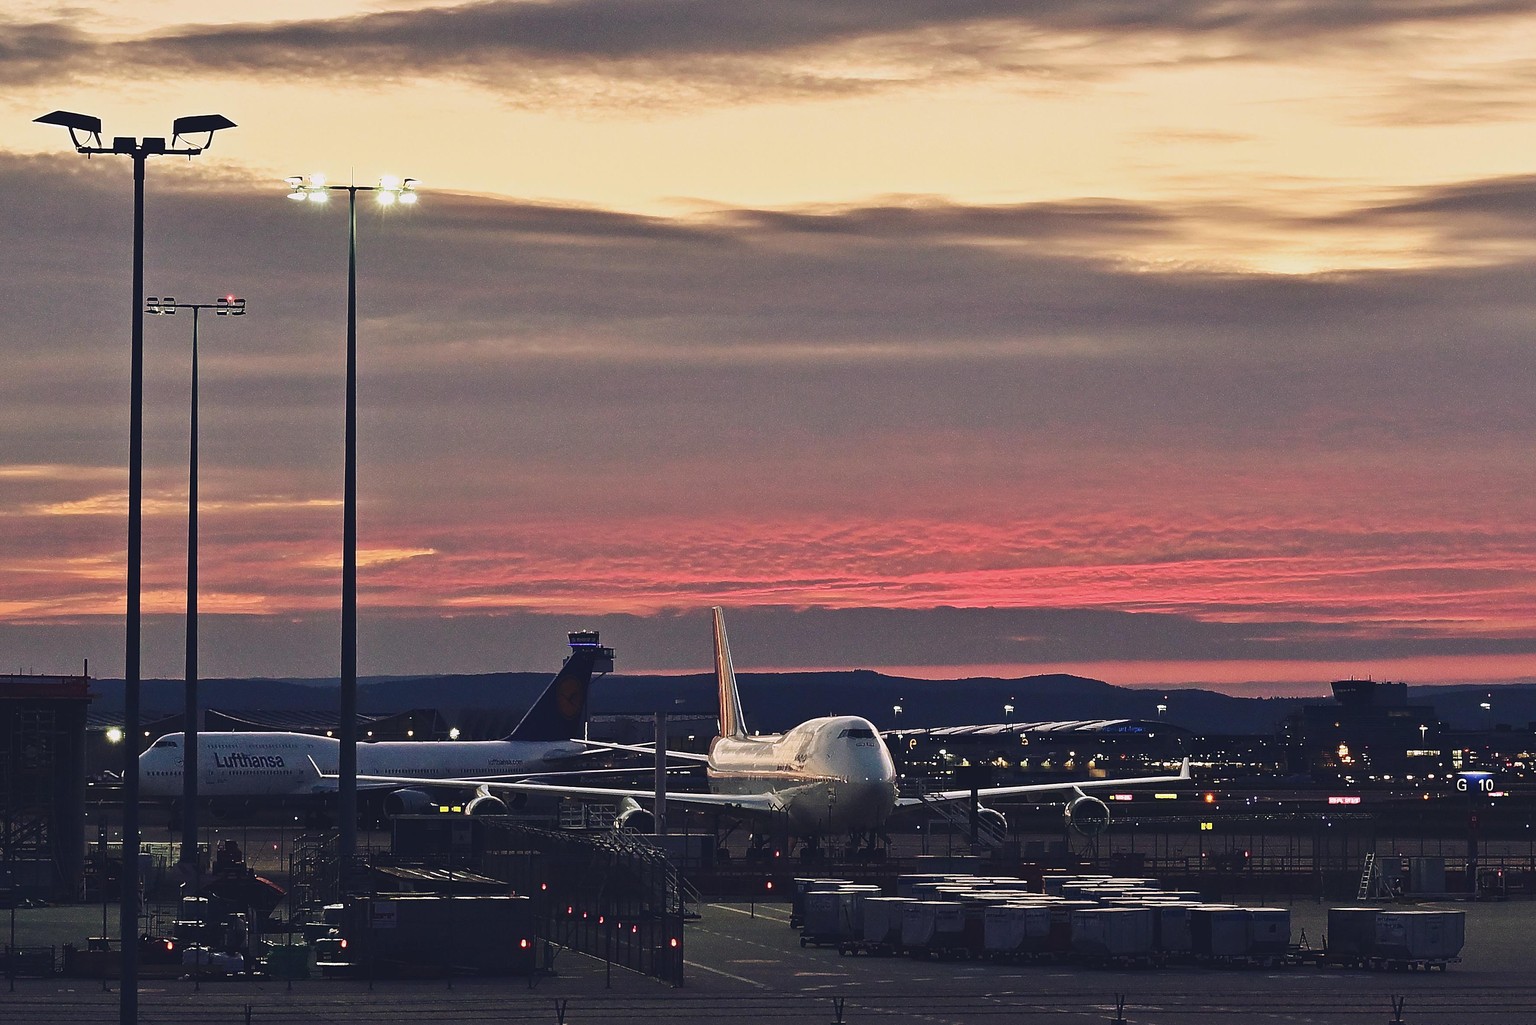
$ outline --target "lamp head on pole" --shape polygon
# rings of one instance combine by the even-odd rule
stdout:
[[[141,141],[131,136],[115,136],[110,147],[104,147],[101,135],[102,123],[100,118],[75,112],[56,110],[33,120],[37,123],[57,125],[68,130],[76,151],[87,155],[110,153],[140,157],[150,155],[172,153],[189,156],[197,155],[210,146],[214,132],[235,126],[235,122],[220,114],[197,115],[178,118],[173,121],[173,134],[168,148],[165,137],[145,137]],[[201,145],[175,150],[176,144],[184,135],[207,135]]]
[[[40,123],[56,125],[66,128],[70,133],[73,145],[78,149],[85,149],[90,141],[94,141],[94,146],[101,147],[101,118],[73,112],[58,110],[34,119],[34,123]],[[79,133],[85,133],[92,139],[82,143]]]
[[[285,178],[285,182],[290,188],[289,198],[296,201],[308,201],[318,203],[327,202],[329,186],[323,174],[316,173],[308,176],[295,175]]]
[[[220,114],[207,114],[182,117],[174,120],[172,145],[182,137],[188,135],[206,134],[207,137],[201,146],[195,147],[200,150],[209,148],[215,132],[236,126],[234,122]]]

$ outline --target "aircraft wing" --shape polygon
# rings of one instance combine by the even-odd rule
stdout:
[[[654,758],[656,752],[653,744],[624,744],[586,740],[576,741],[593,748],[593,754],[609,751],[619,751],[647,755]],[[669,760],[673,759],[703,763],[708,763],[709,755],[690,752],[669,750],[665,753]]]
[[[1094,789],[1115,789],[1130,786],[1176,783],[1190,780],[1189,761],[1186,757],[1178,774],[1135,778],[1124,778],[1037,784],[1026,784],[978,788],[975,792],[979,798],[1011,796],[1060,792],[1080,793]],[[968,800],[973,792],[968,789],[932,792],[922,797],[906,797],[898,799],[897,808],[922,805],[926,802]]]
[[[707,808],[770,812],[783,811],[783,802],[773,793],[729,794],[699,793],[669,791],[664,795],[668,804],[689,804]],[[617,799],[654,800],[654,790],[586,786],[530,781],[483,784],[494,790],[504,789],[519,792],[540,793],[568,797],[584,797]]]
[[[491,785],[566,776],[632,775],[638,772],[653,772],[652,766],[626,768],[556,770],[518,774],[481,777],[413,777],[360,774],[356,778],[360,789],[379,789],[391,786],[437,786],[453,788],[474,788]],[[323,772],[311,757],[310,762],[320,781],[315,788],[315,793],[334,792],[340,774]],[[669,768],[669,772],[692,771],[691,766]]]
[[[540,774],[517,780],[464,777],[455,778],[380,776],[358,775],[359,786],[379,787],[387,785],[480,788],[490,791],[506,791],[550,794],[555,796],[574,797],[654,799],[654,790],[586,786],[538,782],[539,777],[555,774]],[[669,804],[691,804],[707,808],[719,808],[766,812],[783,811],[783,804],[777,795],[770,793],[734,795],[667,791],[666,799]],[[336,774],[319,773],[327,782],[334,783]]]
[[[512,781],[478,781],[466,779],[396,780],[405,784],[451,786],[457,785],[483,787],[490,791],[503,791],[546,794],[561,797],[654,800],[654,790],[547,783],[532,780]],[[760,812],[783,811],[783,805],[776,795],[769,793],[742,794],[738,795],[668,791],[665,796],[668,805],[683,804],[715,809],[730,809]]]

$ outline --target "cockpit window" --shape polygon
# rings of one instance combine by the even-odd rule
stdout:
[[[152,746],[158,749],[175,749],[179,748],[179,744],[176,739],[169,737],[164,737],[154,743]]]
[[[839,738],[872,739],[876,738],[873,729],[860,728],[850,728],[842,730],[839,734]]]

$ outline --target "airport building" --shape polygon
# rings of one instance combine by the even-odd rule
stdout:
[[[1318,779],[1345,782],[1391,782],[1438,775],[1448,768],[1443,736],[1444,728],[1434,706],[1409,704],[1406,684],[1345,679],[1331,683],[1334,702],[1326,705],[1308,705],[1282,723],[1291,771]]]
[[[1163,721],[1128,719],[1101,719],[1048,722],[1005,723],[888,731],[885,735],[900,774],[941,783],[965,775],[964,784],[994,785],[1068,778],[1103,778],[1116,775],[1140,775],[1145,767],[1178,762],[1191,754],[1195,736],[1188,730]]]
[[[9,895],[52,895],[72,892],[84,870],[85,714],[91,697],[86,676],[4,675],[0,677],[0,878]]]

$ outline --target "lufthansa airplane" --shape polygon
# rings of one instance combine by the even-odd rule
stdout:
[[[781,816],[791,834],[811,839],[840,833],[877,835],[894,813],[926,804],[966,801],[974,794],[970,789],[937,792],[918,797],[900,797],[892,757],[882,736],[869,720],[855,716],[817,717],[778,735],[749,735],[745,726],[721,608],[713,609],[715,657],[720,706],[720,732],[705,755],[670,753],[670,757],[705,762],[710,793],[667,792],[665,802],[737,812],[744,818]],[[1190,778],[1187,758],[1177,775],[978,788],[977,798],[1056,793],[1068,796],[1065,812],[1068,823],[1087,835],[1102,831],[1108,824],[1108,807],[1086,790],[1173,783]],[[654,791],[527,781],[489,784],[491,789],[622,800],[618,826],[645,832],[654,830],[654,819],[644,804],[654,800]],[[996,809],[982,808],[979,813],[995,828],[1007,823]]]
[[[573,769],[581,756],[594,750],[581,741],[591,678],[613,670],[614,649],[600,645],[597,632],[570,633],[571,654],[538,699],[506,739],[486,741],[369,742],[357,745],[358,790],[388,790],[383,807],[392,814],[426,811],[438,804],[429,788],[438,786],[473,793],[455,803],[469,815],[506,812],[506,802],[478,786],[485,780],[507,780]],[[217,801],[304,797],[333,793],[337,786],[340,740],[297,732],[199,732],[197,795]],[[182,733],[162,737],[140,756],[141,793],[147,798],[179,798],[182,794]]]

